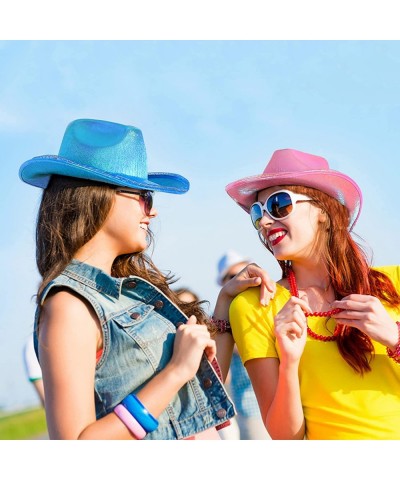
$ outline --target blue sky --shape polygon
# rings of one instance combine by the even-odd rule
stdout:
[[[189,286],[213,305],[219,289],[215,282],[217,261],[227,247],[251,257],[277,278],[276,262],[261,246],[247,216],[225,193],[225,184],[242,177],[261,173],[275,149],[294,148],[326,157],[332,167],[348,174],[358,182],[364,194],[364,207],[355,230],[374,250],[374,264],[400,264],[398,241],[400,233],[397,211],[399,170],[400,93],[400,43],[396,41],[50,41],[0,41],[0,142],[2,150],[2,173],[0,183],[2,193],[0,246],[2,306],[0,317],[0,407],[10,409],[36,403],[36,397],[23,372],[22,346],[32,328],[34,311],[33,297],[39,280],[35,267],[34,226],[40,191],[21,182],[17,175],[20,164],[38,154],[57,154],[66,125],[75,118],[96,118],[134,125],[143,130],[149,161],[149,170],[178,172],[191,181],[191,192],[182,196],[159,194],[155,198],[159,214],[153,228],[157,236],[153,258],[163,271],[171,270],[180,279],[175,286]]]

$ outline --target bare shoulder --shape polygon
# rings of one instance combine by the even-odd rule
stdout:
[[[39,328],[39,335],[40,343],[45,346],[50,347],[51,345],[56,346],[59,351],[63,351],[63,345],[67,351],[71,345],[75,345],[75,354],[80,344],[85,351],[89,344],[94,345],[93,349],[102,347],[102,336],[100,322],[93,308],[88,301],[70,290],[60,290],[47,298],[44,303],[40,317]]]
[[[46,331],[48,335],[52,331],[60,329],[65,332],[86,332],[91,335],[92,333],[99,339],[101,335],[101,329],[99,320],[93,308],[88,301],[71,290],[65,289],[56,292],[45,300],[40,317],[39,327],[42,334]]]
[[[87,300],[73,291],[68,289],[63,289],[57,291],[46,299],[43,305],[41,319],[57,316],[58,318],[72,315],[87,316],[91,317],[95,316],[94,309]]]

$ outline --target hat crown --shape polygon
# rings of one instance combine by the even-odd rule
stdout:
[[[141,130],[135,127],[101,120],[79,119],[70,123],[66,129],[59,152],[59,156],[74,162],[91,167],[132,177],[147,178],[147,156],[143,136]]]
[[[292,149],[282,149],[274,152],[262,174],[246,177],[230,183],[226,187],[227,192],[248,214],[253,203],[257,201],[257,192],[271,187],[283,185],[298,185],[313,188],[324,192],[337,200],[349,210],[349,231],[353,228],[360,214],[362,203],[362,193],[357,183],[345,174],[331,169],[326,158]]]
[[[52,175],[66,176],[104,183],[111,185],[160,192],[176,194],[182,194],[189,190],[190,185],[187,179],[178,174],[167,172],[147,172],[147,156],[143,136],[141,130],[134,126],[101,120],[87,119],[78,119],[69,123],[65,131],[61,144],[58,155],[43,155],[32,158],[21,165],[19,172],[21,180],[31,185],[41,188],[47,188]]]
[[[273,154],[263,173],[264,174],[276,174],[286,172],[301,172],[315,170],[329,170],[329,165],[326,159],[322,157],[292,149],[284,149],[280,150],[276,150]]]

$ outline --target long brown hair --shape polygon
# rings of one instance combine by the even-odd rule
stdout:
[[[323,223],[318,234],[317,241],[320,246],[322,256],[326,263],[331,283],[338,300],[353,293],[375,296],[389,307],[400,309],[400,295],[387,275],[371,268],[367,252],[354,238],[355,234],[349,232],[349,211],[339,201],[321,191],[309,187],[288,185],[282,187],[287,188],[296,193],[307,195],[313,199],[313,203],[326,213],[328,220],[327,225]],[[340,325],[337,342],[340,353],[345,360],[356,372],[363,374],[371,370],[370,362],[374,354],[374,347],[368,335],[353,327]],[[284,279],[286,277],[287,263],[279,260]]]
[[[115,188],[110,185],[71,177],[57,176],[52,176],[48,186],[43,193],[38,213],[36,231],[36,258],[37,266],[42,278],[37,294],[37,302],[40,303],[40,296],[47,284],[60,274],[72,260],[77,251],[91,239],[99,230],[108,216],[115,199]],[[138,276],[148,281],[158,288],[188,316],[195,314],[199,323],[206,323],[207,316],[201,305],[208,302],[203,301],[186,303],[181,301],[178,296],[169,286],[177,280],[171,273],[163,274],[154,264],[148,255],[142,252],[117,256],[113,263],[111,273],[115,277],[126,277],[130,275]],[[148,231],[148,248],[152,245],[154,240],[152,232]]]

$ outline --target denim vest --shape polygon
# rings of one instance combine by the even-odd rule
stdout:
[[[73,260],[63,272],[47,286],[41,297],[41,305],[52,288],[67,287],[82,296],[91,304],[99,319],[103,335],[103,351],[95,371],[95,403],[97,420],[113,411],[114,407],[128,394],[137,392],[166,366],[172,355],[177,322],[186,323],[187,319],[183,312],[158,289],[141,277],[113,278],[100,270],[87,264]],[[192,436],[209,428],[220,426],[235,415],[235,408],[214,368],[203,355],[198,372],[195,377],[182,387],[159,417],[159,426],[155,431],[146,435],[145,439],[181,439]],[[40,311],[38,307],[35,324],[36,328]]]

